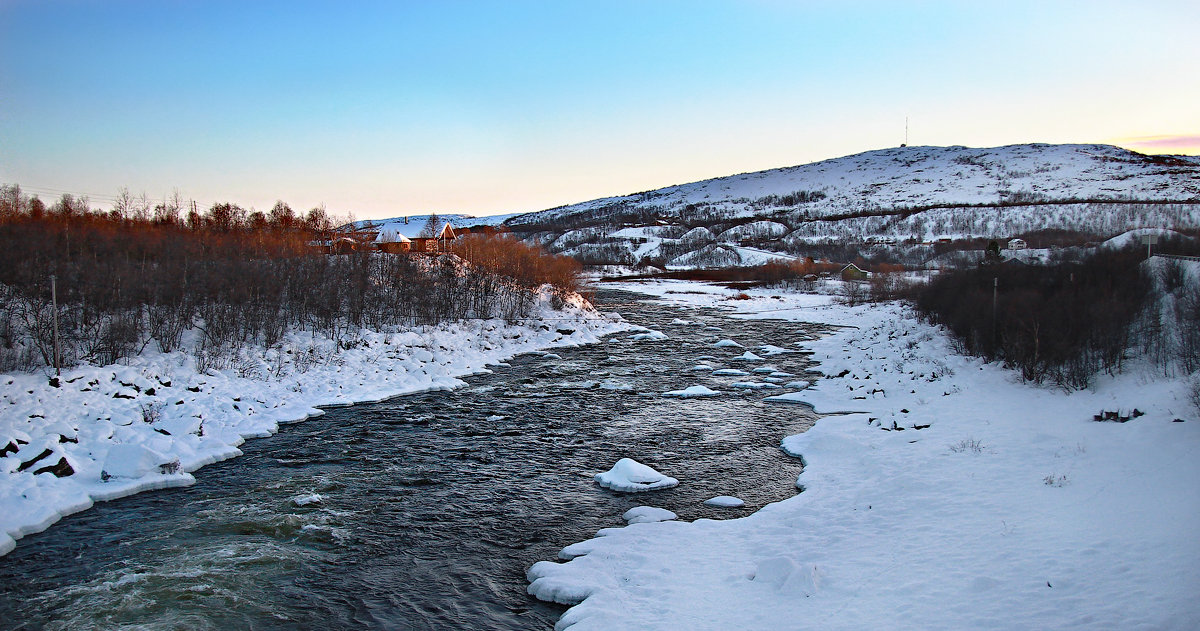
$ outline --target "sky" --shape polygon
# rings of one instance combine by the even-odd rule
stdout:
[[[1147,153],[1200,154],[1200,3],[1192,1],[792,1],[479,1],[369,2],[126,0],[0,0],[0,180],[53,200],[63,192],[88,195],[95,207],[107,208],[123,186],[156,202],[176,190],[202,207],[225,201],[265,211],[280,199],[300,211],[323,204],[332,215],[367,219],[434,212],[482,215],[530,211],[726,175],[812,162],[902,144],[923,145],[994,146],[1030,142],[1116,144]]]

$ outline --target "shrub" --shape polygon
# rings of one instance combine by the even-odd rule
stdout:
[[[571,257],[549,254],[539,247],[507,236],[468,235],[453,242],[452,251],[463,259],[484,270],[512,278],[524,287],[533,288],[547,283],[563,291],[575,291],[579,288],[578,275],[582,266]]]

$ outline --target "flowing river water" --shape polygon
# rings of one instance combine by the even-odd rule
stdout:
[[[554,559],[563,546],[592,537],[600,528],[624,525],[621,513],[640,504],[667,508],[685,519],[738,517],[793,495],[801,463],[779,451],[780,438],[808,429],[816,418],[807,407],[764,403],[762,397],[790,390],[737,390],[728,384],[761,377],[724,377],[691,370],[699,362],[748,370],[763,365],[730,363],[743,349],[714,348],[714,341],[731,338],[752,350],[765,343],[787,348],[816,334],[817,326],[773,320],[740,321],[713,309],[682,309],[660,305],[635,294],[606,289],[596,295],[600,308],[669,335],[665,341],[632,341],[632,333],[617,334],[596,345],[555,351],[562,359],[528,353],[452,392],[430,392],[334,410],[241,446],[246,455],[201,469],[193,487],[150,492],[97,505],[23,541],[0,561],[0,628],[279,629],[308,628],[449,629],[549,629],[566,608],[539,602],[526,594],[525,570],[536,561]],[[681,480],[677,488],[640,494],[619,494],[599,487],[591,477],[624,456],[633,458]],[[768,357],[766,363],[802,378],[809,362],[802,353]],[[712,399],[675,399],[660,394],[700,384],[726,393]],[[747,501],[741,509],[707,507],[701,502],[716,495],[735,495]],[[322,499],[308,504],[296,499],[315,494]],[[672,324],[677,317],[693,321],[691,325]]]

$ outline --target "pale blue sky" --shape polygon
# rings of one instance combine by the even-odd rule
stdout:
[[[302,210],[322,202],[333,212],[367,218],[438,211],[480,214],[525,211],[740,172],[797,164],[900,144],[908,115],[912,144],[989,146],[1025,142],[1114,142],[1149,151],[1200,153],[1200,4],[1192,2],[782,2],[265,2],[0,0],[0,182],[19,183],[49,199],[54,191],[90,193],[97,206],[123,186],[157,200],[175,188],[205,206],[219,200],[265,209],[279,198]]]

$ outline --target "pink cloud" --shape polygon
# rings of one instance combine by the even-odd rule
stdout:
[[[1126,139],[1124,144],[1142,147],[1165,148],[1179,148],[1183,149],[1200,147],[1200,135],[1168,135],[1164,136],[1158,136]]]

